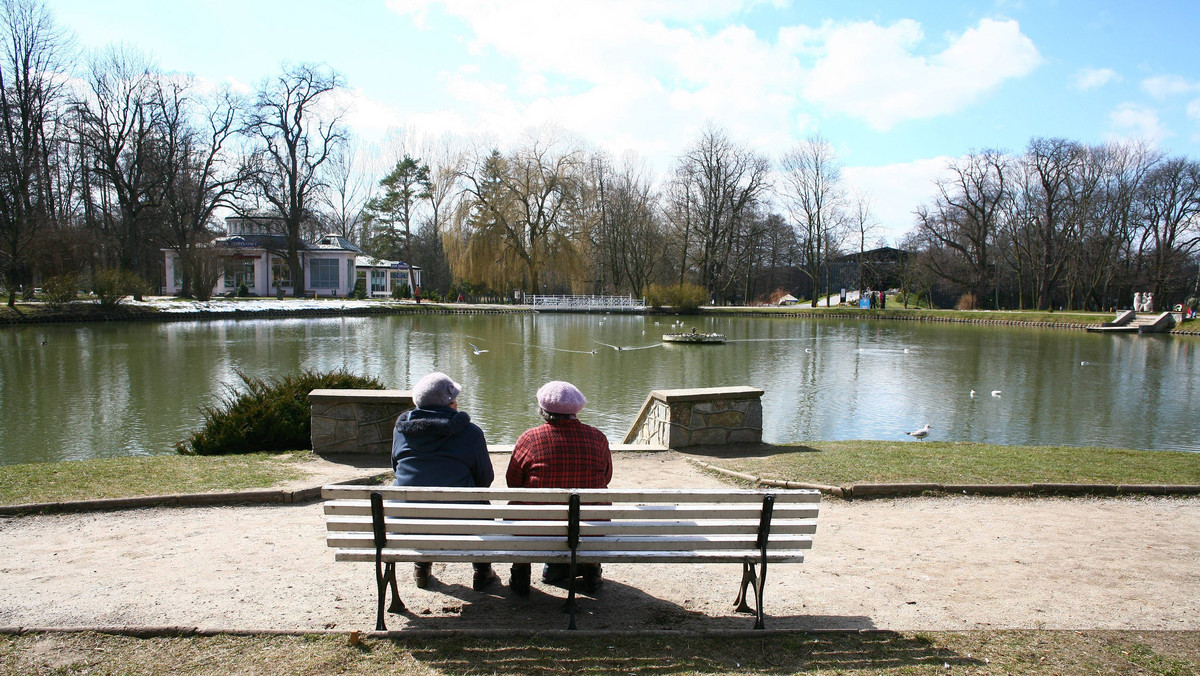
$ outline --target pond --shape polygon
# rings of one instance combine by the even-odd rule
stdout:
[[[259,377],[338,368],[376,377],[390,388],[407,389],[430,370],[443,370],[464,385],[460,401],[493,443],[512,443],[523,430],[540,422],[532,394],[548,379],[573,381],[590,400],[581,418],[619,442],[652,389],[742,385],[764,388],[764,440],[771,442],[856,439],[910,441],[903,433],[931,423],[930,440],[1200,451],[1200,417],[1194,412],[1200,389],[1196,338],[1155,335],[1098,335],[1081,331],[870,320],[540,314],[532,315],[426,315],[160,323],[107,323],[12,327],[0,332],[0,464],[167,453],[201,423],[203,406],[214,405],[238,382],[237,371]],[[727,334],[725,345],[663,345],[660,336],[681,319],[684,327]]]

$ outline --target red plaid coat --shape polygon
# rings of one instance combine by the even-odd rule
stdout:
[[[512,487],[545,488],[606,488],[613,473],[612,457],[607,439],[599,429],[581,423],[577,418],[546,423],[523,433],[515,445],[506,474],[507,486]]]

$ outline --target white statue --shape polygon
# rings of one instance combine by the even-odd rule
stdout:
[[[1154,311],[1153,295],[1150,291],[1143,294],[1143,312],[1150,313]]]
[[[1133,296],[1133,301],[1132,308],[1135,313],[1141,311],[1141,292],[1135,292]]]

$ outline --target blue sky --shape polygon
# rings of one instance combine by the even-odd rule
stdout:
[[[1019,151],[1034,136],[1058,136],[1093,144],[1119,139],[1145,139],[1169,153],[1200,159],[1200,4],[1192,0],[1125,2],[1010,0],[971,3],[929,0],[898,2],[818,2],[814,0],[618,0],[565,2],[449,0],[173,0],[48,0],[49,9],[85,50],[123,41],[152,55],[162,68],[248,89],[289,61],[326,62],[345,77],[351,125],[367,141],[378,141],[394,128],[432,137],[446,132],[488,138],[504,148],[531,128],[552,124],[616,155],[634,150],[660,175],[707,123],[724,126],[735,139],[776,157],[810,134],[820,133],[836,147],[849,186],[871,195],[883,235],[894,243],[912,225],[911,211],[931,194],[930,182],[950,159],[982,147]]]

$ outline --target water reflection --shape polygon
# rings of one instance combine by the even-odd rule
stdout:
[[[202,407],[215,404],[238,380],[237,371],[258,377],[339,368],[376,377],[391,388],[406,389],[429,370],[444,370],[465,385],[461,402],[495,443],[509,443],[538,420],[532,394],[548,379],[572,380],[590,399],[585,418],[618,442],[650,389],[746,384],[764,388],[764,438],[776,442],[853,438],[907,440],[903,432],[933,423],[932,439],[1021,444],[1053,444],[1199,450],[1200,422],[1188,406],[1196,394],[1196,339],[1168,336],[1100,335],[1071,331],[872,321],[723,318],[684,318],[684,329],[725,332],[730,342],[719,346],[659,344],[675,317],[544,315],[458,315],[20,327],[0,332],[0,463],[166,453],[202,421]],[[489,352],[475,355],[468,342]]]

